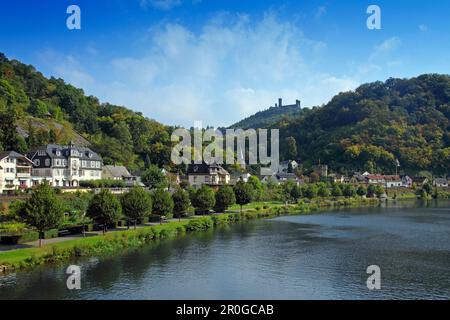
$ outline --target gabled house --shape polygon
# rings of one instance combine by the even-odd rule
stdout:
[[[288,161],[283,161],[279,163],[278,169],[278,173],[294,173],[296,168],[300,165],[294,160],[286,160]]]
[[[366,176],[365,177],[365,178],[368,184],[372,184],[385,185],[386,182],[385,177],[386,176],[380,175],[375,175],[371,174]]]
[[[28,157],[33,162],[32,179],[33,186],[47,180],[53,187],[78,187],[80,181],[91,180],[98,180],[102,178],[102,158],[88,147],[75,146],[72,142],[67,146],[52,144],[42,146],[33,151],[28,153]]]
[[[126,186],[130,187],[131,186],[144,186],[140,181],[139,177],[136,176],[131,174],[130,173],[127,168],[123,166],[109,165],[105,165],[102,169],[102,177],[103,179],[107,179],[119,181],[124,181]]]
[[[189,164],[188,166],[187,173],[189,184],[194,187],[200,187],[203,185],[215,186],[226,185],[230,183],[230,175],[224,168],[217,164],[209,164],[203,163],[201,164]]]
[[[313,166],[313,171],[320,177],[328,177],[328,165],[318,164]]]
[[[235,184],[239,181],[248,182],[249,179],[252,175],[249,173],[238,173],[234,174],[231,174],[230,180],[230,184]]]
[[[396,188],[403,187],[403,185],[401,177],[397,175],[386,175],[385,177],[384,175],[386,189],[387,188]]]
[[[405,175],[403,176],[401,176],[402,182],[402,186],[406,188],[411,188],[413,186],[413,182],[412,178],[408,177],[410,176]]]
[[[433,182],[433,186],[438,187],[445,188],[449,186],[448,181],[446,178],[435,178]]]
[[[30,159],[25,156],[14,151],[7,151],[5,152],[0,152],[0,194],[6,193],[10,193],[14,191],[19,189],[23,190],[28,188],[32,186],[31,181],[32,163]]]
[[[180,176],[178,172],[174,173],[175,172],[171,172],[163,168],[161,171],[166,178],[168,182],[172,185],[180,185],[181,181],[181,180]]]
[[[429,179],[425,177],[419,176],[417,176],[412,178],[413,184],[414,185],[421,187],[422,186],[428,183],[429,181]]]

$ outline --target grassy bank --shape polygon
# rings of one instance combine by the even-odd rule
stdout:
[[[154,240],[174,237],[189,232],[194,232],[207,230],[219,225],[223,225],[250,220],[274,217],[284,215],[292,215],[305,214],[325,208],[334,207],[349,207],[373,205],[378,204],[378,199],[362,199],[352,198],[335,200],[323,199],[291,205],[285,205],[278,203],[261,203],[257,205],[252,204],[241,213],[228,213],[217,215],[198,217],[180,221],[167,223],[160,225],[140,228],[136,230],[116,231],[103,235],[84,238],[46,245],[42,248],[31,248],[0,252],[0,273],[33,267],[38,265],[63,261],[76,257],[112,254],[126,249],[139,247]]]

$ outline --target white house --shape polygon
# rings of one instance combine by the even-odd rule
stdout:
[[[32,163],[30,159],[25,156],[18,153],[14,151],[8,151],[0,153],[0,193],[9,193],[19,189],[26,189],[32,186],[31,181]]]
[[[203,185],[215,186],[226,185],[230,183],[230,174],[218,164],[209,164],[204,163],[200,164],[192,164],[188,165],[187,173],[189,184],[194,187],[200,187]]]
[[[230,183],[232,184],[236,184],[238,181],[242,181],[246,183],[252,175],[249,173],[238,173],[236,174],[232,174],[230,179]]]
[[[403,183],[401,178],[399,177],[401,176],[391,175],[386,175],[385,177],[384,175],[386,189],[387,188],[396,188],[403,187]]]
[[[98,180],[102,178],[102,160],[100,156],[87,147],[76,146],[72,142],[69,146],[65,146],[53,144],[42,146],[27,155],[33,161],[32,180],[33,186],[45,180],[55,187],[78,187],[80,181],[91,180]]]
[[[441,187],[441,188],[450,186],[448,184],[448,180],[445,178],[435,178],[433,182],[433,186],[437,187]]]

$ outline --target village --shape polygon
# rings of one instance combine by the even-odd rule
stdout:
[[[116,183],[124,189],[134,186],[146,186],[141,180],[142,171],[130,172],[125,166],[117,165],[104,165],[101,156],[89,148],[75,145],[71,143],[67,146],[52,144],[44,145],[24,155],[14,151],[0,152],[0,195],[18,195],[44,182],[64,192],[71,192],[86,189],[90,182],[104,180]],[[376,185],[387,189],[420,187],[426,184],[430,184],[434,187],[447,188],[450,180],[446,177],[436,177],[432,178],[421,176],[395,175],[378,174],[367,172],[355,172],[352,176],[347,176],[329,172],[327,164],[318,164],[313,166],[313,172],[307,177],[296,174],[299,163],[293,159],[280,162],[276,172],[270,175],[256,175],[242,170],[231,174],[220,165],[216,164],[189,164],[185,174],[173,172],[161,167],[161,173],[165,176],[171,187],[184,186],[199,188],[203,185],[218,187],[222,185],[234,185],[239,181],[248,182],[250,177],[255,176],[263,183],[279,185],[286,182],[302,185],[319,181],[333,183],[357,185]]]

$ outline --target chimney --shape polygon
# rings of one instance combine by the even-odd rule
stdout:
[[[279,107],[282,107],[282,98],[280,98],[278,99],[279,103],[278,102]]]
[[[297,108],[301,108],[301,101],[297,99],[296,102],[296,106]]]

